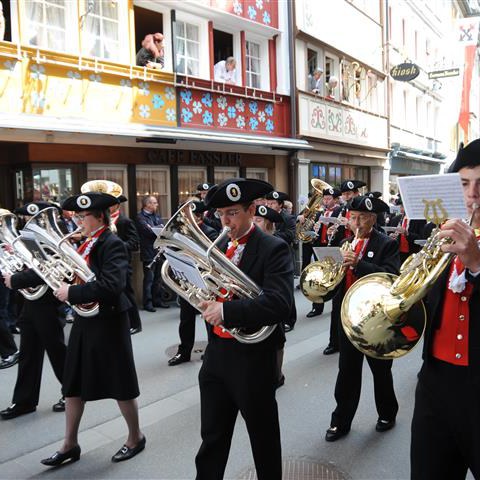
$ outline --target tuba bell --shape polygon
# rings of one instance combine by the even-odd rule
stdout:
[[[193,262],[198,269],[207,289],[198,287],[175,273],[167,260],[162,265],[161,274],[165,284],[197,309],[200,302],[220,298],[227,300],[233,295],[242,298],[254,298],[261,294],[261,289],[246,275],[227,258],[216,246],[220,242],[225,238],[230,230],[227,226],[213,244],[204,234],[194,220],[190,201],[182,206],[171,218],[159,234],[154,246],[162,251],[173,250],[187,260]],[[265,326],[254,332],[248,332],[239,328],[223,329],[234,337],[238,342],[249,344],[258,343],[266,339],[275,329],[276,325]]]
[[[312,242],[314,238],[312,234],[315,222],[315,217],[317,213],[317,207],[321,204],[323,197],[323,190],[331,187],[329,184],[319,179],[313,178],[310,183],[314,190],[308,203],[304,210],[303,216],[305,217],[305,221],[301,224],[297,222],[296,231],[296,236],[297,240],[306,243]]]
[[[19,235],[15,227],[17,216],[11,212],[5,209],[0,209],[0,270],[1,274],[8,274],[13,275],[24,270],[27,266],[27,262],[23,259],[30,259],[30,252],[25,248],[20,248],[22,254],[14,253],[13,243]],[[22,295],[28,300],[33,301],[42,297],[46,292],[48,288],[46,285],[40,285],[36,287],[31,287],[19,290]]]
[[[84,259],[68,241],[70,237],[78,233],[79,229],[65,236],[58,226],[56,217],[57,213],[56,207],[48,207],[36,213],[26,224],[20,235],[13,243],[13,247],[16,252],[26,248],[30,253],[30,258],[26,259],[26,263],[40,276],[47,286],[54,290],[58,289],[62,282],[72,284],[85,283],[95,280],[95,276]],[[91,317],[97,315],[99,311],[98,303],[82,305],[71,305],[77,314],[83,317]]]

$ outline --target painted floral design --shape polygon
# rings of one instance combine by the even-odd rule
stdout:
[[[15,68],[17,62],[16,61],[12,61],[8,60],[4,63],[5,68],[10,71],[13,72]]]
[[[100,83],[102,82],[102,78],[101,75],[96,74],[92,74],[89,76],[89,80],[94,83]]]
[[[213,116],[211,112],[209,111],[205,111],[202,116],[203,122],[205,125],[209,125],[213,124]]]
[[[36,92],[32,92],[31,97],[32,104],[35,108],[39,109],[43,109],[45,106],[46,102],[46,98],[44,94]]]
[[[143,118],[149,118],[150,116],[150,108],[148,105],[142,104],[139,107],[139,115]]]
[[[260,10],[264,9],[263,8],[263,0],[256,0],[256,7]]]
[[[227,107],[227,100],[225,96],[221,96],[217,98],[217,103],[219,108],[223,110]]]
[[[240,15],[242,14],[243,10],[242,5],[239,0],[234,0],[233,5],[233,10],[235,14]]]
[[[156,94],[155,94],[152,99],[152,101],[154,109],[161,109],[165,104],[165,102],[161,96],[162,95]]]
[[[232,119],[236,117],[236,111],[235,107],[231,106],[229,106],[227,112],[229,113],[227,113],[229,118]]]
[[[165,96],[167,100],[174,100],[175,98],[175,89],[172,87],[166,87],[165,92]]]
[[[255,20],[256,18],[257,13],[256,9],[252,6],[249,6],[248,9],[248,16],[251,20]]]
[[[121,79],[120,82],[120,86],[124,89],[128,89],[132,87],[132,83],[130,79]]]
[[[190,123],[192,119],[193,115],[193,113],[187,108],[182,108],[182,114],[181,112],[182,121],[186,123]]]
[[[213,102],[213,98],[211,94],[209,93],[207,93],[203,95],[201,101],[206,107],[212,107]]]
[[[266,122],[265,127],[268,132],[272,132],[274,129],[274,122],[270,119],[269,118]]]
[[[238,128],[242,128],[242,130],[245,126],[245,119],[242,115],[238,116],[236,120],[236,124]]]
[[[41,65],[35,64],[30,66],[31,74],[31,78],[34,79],[38,80],[43,76],[45,75],[45,67]]]
[[[270,12],[264,11],[263,16],[263,22],[264,24],[269,25],[271,22],[271,17],[269,13]]]
[[[193,113],[197,114],[202,113],[203,108],[202,107],[202,103],[199,101],[194,101],[193,104],[193,109],[192,107]]]
[[[224,113],[220,113],[218,116],[218,122],[221,127],[224,127],[226,125],[228,121],[227,117]]]
[[[67,77],[73,80],[79,80],[82,78],[81,74],[77,71],[73,71],[71,70],[67,72]]]
[[[174,109],[172,108],[170,108],[166,110],[166,117],[167,121],[175,121],[176,119],[176,113]]]
[[[259,122],[258,121],[255,117],[251,117],[249,120],[249,126],[251,130],[256,130],[258,126]]]
[[[258,118],[259,122],[264,123],[266,119],[266,115],[264,111],[259,111],[258,116]]]
[[[251,101],[248,106],[251,113],[255,115],[256,114],[258,110],[258,106],[257,102],[253,101]]]
[[[189,90],[182,90],[180,94],[183,102],[188,105],[189,105],[192,99],[192,92]]]
[[[274,111],[274,107],[273,104],[270,103],[266,105],[264,109],[265,113],[269,116],[272,116]]]
[[[139,84],[138,86],[140,90],[140,94],[146,96],[148,96],[150,93],[150,86],[148,82],[139,82]]]
[[[242,99],[238,99],[235,104],[235,108],[240,112],[244,112],[245,108],[245,104],[243,100]]]

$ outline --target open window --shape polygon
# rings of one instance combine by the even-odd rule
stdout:
[[[214,41],[214,64],[233,56],[233,35],[223,31],[213,29]]]
[[[326,93],[327,97],[337,100],[339,100],[340,91],[339,68],[339,62],[338,58],[328,53],[325,56],[325,66],[324,71],[326,86]]]
[[[8,41],[12,41],[11,21],[10,0],[0,0],[0,2],[3,7],[3,11],[4,19],[5,23],[3,29],[0,25],[0,41],[3,40]]]
[[[134,5],[135,29],[135,51],[138,52],[142,47],[142,42],[148,34],[160,33],[164,35],[164,17],[162,13]]]

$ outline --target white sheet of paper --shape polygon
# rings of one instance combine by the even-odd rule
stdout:
[[[340,250],[340,247],[315,247],[313,248],[316,258],[320,261],[327,257],[332,257],[333,261],[343,263],[343,257]]]
[[[398,183],[406,215],[410,219],[426,219],[426,215],[433,215],[434,211],[431,206],[426,213],[426,206],[425,202],[435,202],[440,199],[443,210],[437,205],[437,214],[440,216],[444,215],[449,219],[459,218],[463,219],[467,218],[467,212],[459,173],[451,173],[453,174],[415,176],[398,178]]]
[[[197,267],[192,259],[187,256],[178,253],[168,248],[166,248],[163,252],[174,274],[179,278],[185,280],[199,288],[204,290],[208,290],[207,286],[204,281]]]
[[[317,221],[328,224],[338,224],[342,222],[336,217],[332,217],[320,216]]]
[[[391,226],[383,226],[381,227],[385,232],[389,233],[397,231],[397,227]]]
[[[423,239],[416,239],[418,240],[414,240],[414,242],[415,244],[423,247],[426,244],[427,240]]]
[[[162,230],[164,228],[163,225],[162,226],[156,227],[151,227],[152,231],[158,236],[159,234]]]
[[[395,215],[400,214],[400,206],[398,205],[390,205],[390,213]]]

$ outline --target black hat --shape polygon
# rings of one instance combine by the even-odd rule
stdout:
[[[342,193],[345,192],[358,190],[356,189],[366,186],[366,183],[362,181],[356,180],[347,180],[343,182],[342,183],[340,189]]]
[[[197,185],[197,191],[206,191],[210,190],[210,188],[214,186],[214,184],[206,182],[207,183],[201,183]]]
[[[282,215],[273,209],[263,205],[257,205],[255,213],[255,217],[256,216],[262,217],[272,222],[273,223],[277,223],[284,222]]]
[[[403,201],[400,195],[395,200],[395,205],[399,206],[402,205],[403,205]]]
[[[119,199],[109,194],[96,192],[88,192],[81,194],[72,196],[66,199],[63,203],[62,208],[66,210],[79,212],[89,210],[105,210],[114,205],[118,205]]]
[[[221,208],[236,204],[250,202],[265,195],[273,189],[272,185],[264,181],[255,179],[235,178],[225,180],[221,183],[210,188],[204,200],[207,208]]]
[[[63,210],[59,206],[53,203],[42,201],[38,201],[36,202],[31,202],[26,204],[21,207],[15,209],[13,213],[20,215],[32,216],[40,211],[50,207],[56,207],[60,213]]]
[[[373,197],[375,198],[379,198],[383,195],[382,192],[376,191],[370,191],[372,192],[368,192],[364,195],[369,197],[371,198]]]
[[[341,196],[341,192],[339,189],[335,188],[327,188],[322,191],[323,196],[328,195],[330,195],[336,198]]]
[[[283,192],[275,191],[271,191],[265,195],[265,198],[268,200],[275,200],[279,202],[281,202],[286,200],[289,198],[287,194]]]
[[[374,197],[362,196],[357,196],[352,199],[349,203],[348,207],[350,211],[360,211],[377,214],[383,212],[390,212],[390,207],[386,203],[381,200]]]
[[[453,173],[458,172],[461,168],[468,167],[475,167],[480,165],[480,139],[476,139],[468,144],[467,146],[460,148],[457,154],[457,157],[448,170],[448,173]]]
[[[121,203],[126,202],[128,200],[126,196],[122,194],[120,194],[117,198],[118,202]]]
[[[208,210],[208,209],[203,201],[194,201],[189,205],[191,205],[191,209],[194,214],[201,214]]]

